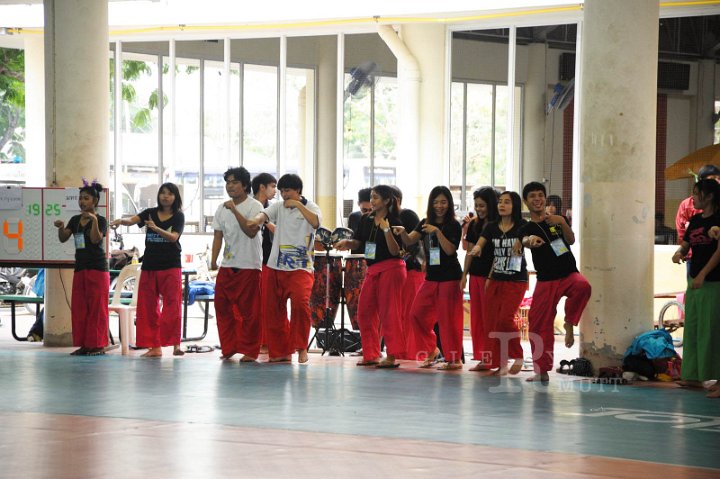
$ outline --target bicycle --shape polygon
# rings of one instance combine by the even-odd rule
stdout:
[[[675,346],[682,346],[683,343],[682,328],[684,328],[684,322],[685,306],[684,304],[685,292],[680,292],[676,293],[668,293],[655,295],[656,298],[673,298],[663,305],[658,315],[658,320],[656,325],[656,329],[664,329],[673,336],[673,342]]]

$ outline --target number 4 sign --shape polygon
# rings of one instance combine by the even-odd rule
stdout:
[[[54,222],[59,219],[66,224],[72,216],[78,213],[77,200],[71,201],[66,198],[77,198],[77,194],[70,195],[74,188],[0,188],[0,221],[2,225],[2,237],[0,241],[0,265],[5,264],[34,266],[59,267],[72,266],[74,262],[74,249],[72,242],[60,243]],[[108,217],[108,192],[104,189],[98,205],[98,214]],[[106,236],[104,245],[107,252],[108,240]]]

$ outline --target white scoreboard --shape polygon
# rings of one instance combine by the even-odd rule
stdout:
[[[0,186],[0,223],[2,227],[0,238],[0,265],[55,267],[70,266],[74,265],[74,242],[70,239],[64,243],[60,243],[54,222],[60,218],[66,225],[71,217],[80,213],[78,204],[79,188],[34,188],[6,187]],[[108,217],[108,189],[101,193],[97,211],[100,216]],[[108,235],[104,241],[105,251],[108,252]]]

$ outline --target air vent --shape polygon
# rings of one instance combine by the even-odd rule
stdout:
[[[671,90],[688,90],[690,81],[690,65],[685,63],[667,62],[658,62],[658,78],[657,85],[658,89]],[[568,81],[574,77],[576,56],[574,53],[562,53],[559,58],[559,77],[560,81]]]
[[[690,65],[685,63],[663,62],[658,62],[658,89],[683,90],[689,90],[690,72]]]

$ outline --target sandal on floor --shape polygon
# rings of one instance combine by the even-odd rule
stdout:
[[[458,370],[463,369],[463,364],[446,363],[441,366],[436,369],[438,370],[445,371]]]
[[[391,362],[378,362],[375,367],[379,369],[391,369],[396,368],[400,366],[400,364],[395,362],[389,363]]]
[[[381,363],[380,362],[376,360],[362,360],[358,362],[357,361],[356,366],[364,367],[367,366],[377,366]]]
[[[438,359],[427,359],[418,367],[420,368],[427,369],[431,368],[438,363]]]
[[[564,360],[560,360],[560,367],[556,369],[556,372],[562,374],[569,374],[571,369],[571,361]]]

